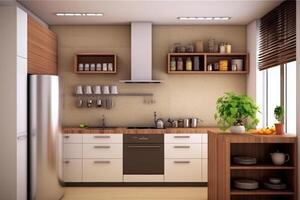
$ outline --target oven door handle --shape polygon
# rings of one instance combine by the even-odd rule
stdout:
[[[156,145],[158,146],[153,146],[147,145],[148,146],[145,145],[141,146],[135,145],[137,146],[130,146],[132,145],[126,147],[131,148],[161,148],[161,146]]]

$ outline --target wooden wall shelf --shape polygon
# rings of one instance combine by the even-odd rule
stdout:
[[[116,74],[117,72],[117,55],[113,53],[77,53],[74,57],[74,72],[80,74]],[[79,64],[84,64],[82,65],[89,64],[89,67],[91,67],[91,64],[95,64],[95,69],[93,70],[90,68],[88,71],[83,69],[84,70],[80,70],[79,68]],[[101,70],[97,70],[97,64],[100,63],[101,65]],[[112,65],[112,71],[111,69],[110,71],[108,66],[110,62]],[[107,64],[106,65],[106,70],[103,70],[103,63]]]
[[[169,53],[167,57],[167,73],[172,74],[248,74],[249,70],[249,65],[248,54],[246,53]],[[200,60],[200,69],[197,71],[193,70],[189,71],[185,70],[185,61],[187,57],[191,57],[194,66],[193,58],[196,56],[199,56]],[[216,63],[220,60],[228,60],[228,71],[208,71],[207,67],[209,63],[210,64]],[[177,71],[171,70],[171,58],[175,58],[176,62],[179,57],[183,58],[184,66],[184,70],[180,71]],[[232,59],[242,59],[243,61],[243,70],[241,71],[232,71],[231,68],[231,63]]]
[[[237,134],[209,132],[208,137],[209,170],[208,173],[208,200],[249,200],[247,199],[271,200],[281,199],[288,200],[296,200],[298,196],[297,185],[298,166],[297,149],[297,137],[289,135],[280,136],[276,135],[265,136],[248,134]],[[233,181],[240,179],[249,179],[259,181],[259,189],[251,190],[242,190],[234,188]],[[277,177],[281,178],[283,183],[287,184],[287,190],[273,190],[264,188],[264,184],[270,177]],[[278,151],[277,150],[290,155],[290,159],[285,165],[279,166],[273,165],[270,154],[270,153]],[[237,165],[232,163],[233,157],[242,155],[245,156],[255,157],[258,164],[245,166],[246,165]]]

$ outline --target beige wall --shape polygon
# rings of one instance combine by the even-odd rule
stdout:
[[[130,26],[52,26],[52,30],[58,34],[59,42],[59,72],[61,76],[63,86],[63,126],[73,126],[83,122],[93,126],[100,124],[101,115],[105,114],[108,126],[148,125],[152,125],[153,119],[153,112],[156,111],[165,119],[169,117],[173,118],[190,117],[197,117],[203,120],[202,125],[215,125],[214,115],[216,99],[226,91],[235,91],[241,93],[246,93],[246,75],[168,75],[166,72],[166,56],[170,45],[176,42],[187,43],[198,39],[207,40],[210,36],[220,41],[229,41],[233,46],[233,52],[246,52],[246,26],[153,26],[153,77],[156,79],[161,79],[165,81],[163,84],[139,85],[120,84],[118,80],[130,78]],[[79,109],[75,107],[75,99],[72,95],[75,86],[80,84],[83,85],[89,84],[118,85],[121,92],[150,92],[154,93],[156,103],[151,105],[143,104],[143,97],[115,97],[115,106],[112,110],[96,109]],[[72,72],[73,62],[73,57],[76,52],[115,52],[118,56],[118,65],[119,67],[117,75],[77,75]]]

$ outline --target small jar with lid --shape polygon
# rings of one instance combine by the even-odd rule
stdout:
[[[186,48],[186,52],[191,53],[195,52],[194,51],[194,45],[191,43],[187,45]]]
[[[226,48],[226,53],[231,53],[231,44],[227,43],[225,46],[226,47],[225,50]]]
[[[179,57],[177,61],[177,71],[183,71],[183,61],[181,57]]]
[[[175,57],[172,57],[170,63],[170,70],[172,71],[176,71],[176,62]]]
[[[219,49],[220,47],[220,53],[226,53],[225,43],[221,42],[223,43],[221,43]]]
[[[189,56],[186,60],[186,71],[192,71],[192,61],[190,57]]]

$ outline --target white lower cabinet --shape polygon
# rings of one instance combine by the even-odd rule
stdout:
[[[63,164],[63,177],[65,182],[82,182],[82,159],[64,159]]]
[[[207,146],[207,133],[184,133],[182,134],[166,134],[165,137],[165,182],[207,182]]]
[[[201,182],[201,176],[202,172],[201,167],[201,159],[165,159],[165,182]]]
[[[121,159],[83,159],[83,182],[122,182],[123,180],[123,160]]]
[[[145,176],[137,175],[127,175],[123,176],[123,153],[122,134],[64,134],[63,175],[65,182],[154,182],[178,182],[207,182],[208,166],[207,145],[207,134],[165,134],[165,141],[164,151],[165,159],[165,166],[164,176],[149,175]]]

